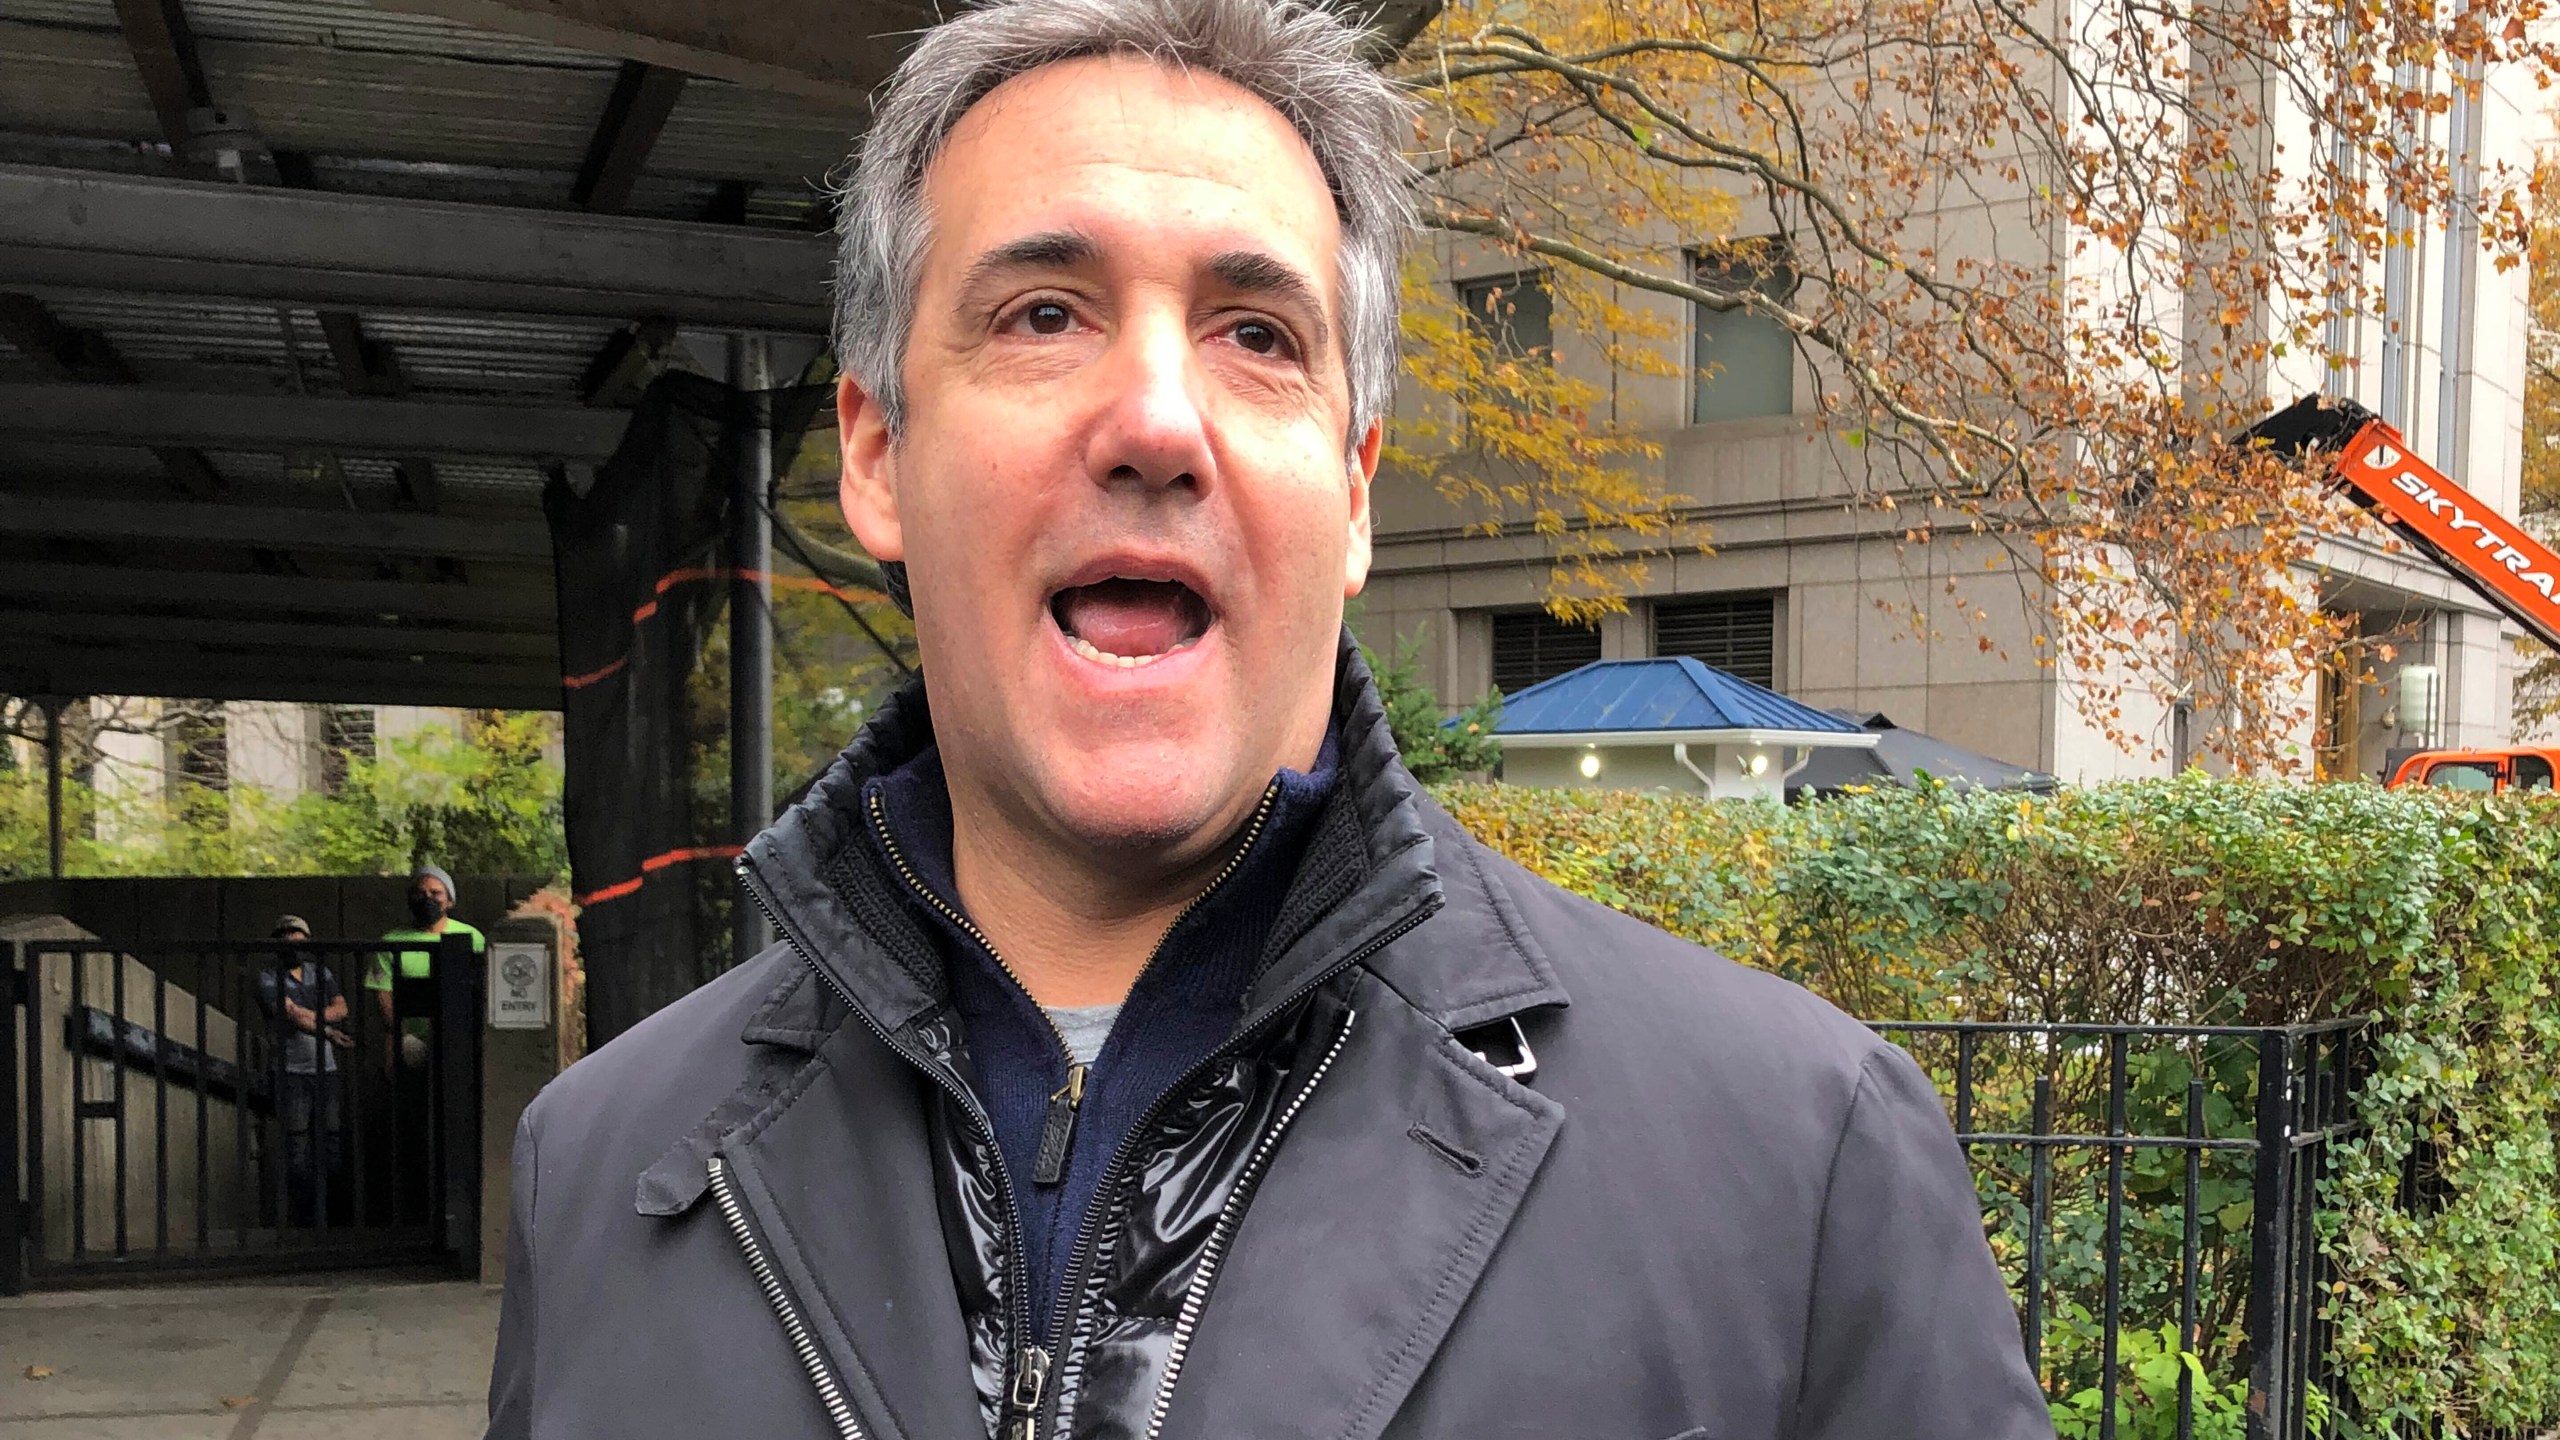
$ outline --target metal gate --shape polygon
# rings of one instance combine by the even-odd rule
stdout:
[[[215,942],[123,949],[95,941],[20,941],[0,952],[0,1086],[11,1102],[0,1108],[0,1291],[128,1278],[417,1264],[477,1267],[481,962],[464,936],[434,942]]]
[[[2189,1437],[2217,1424],[2209,1407],[2239,1389],[2239,1415],[2223,1417],[2249,1440],[2289,1440],[2342,1433],[2340,1369],[2324,1304],[2330,1278],[2321,1215],[2332,1145],[2364,1132],[2357,1089],[2371,1068],[2367,1018],[2271,1027],[1879,1021],[1870,1027],[1905,1047],[1941,1084],[1983,1197],[1990,1234],[2021,1302],[2025,1357],[2053,1399],[2094,1417],[2089,1434],[2131,1433],[2129,1337],[2160,1346],[2164,1331],[2190,1363],[2177,1369],[2173,1400],[2150,1396],[2161,1430]]]

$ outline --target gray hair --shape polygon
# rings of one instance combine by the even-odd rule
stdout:
[[[1005,81],[1055,62],[1128,52],[1228,80],[1273,106],[1307,144],[1332,190],[1341,229],[1338,276],[1351,420],[1347,448],[1387,411],[1398,366],[1398,303],[1402,243],[1413,226],[1410,168],[1399,149],[1413,110],[1395,87],[1361,57],[1363,35],[1353,24],[1297,0],[997,0],[929,30],[888,83],[841,199],[834,321],[838,363],[880,406],[892,435],[902,433],[906,411],[900,372],[931,223],[922,192],[924,172],[964,113]]]

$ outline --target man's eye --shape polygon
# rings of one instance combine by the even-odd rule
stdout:
[[[1232,332],[1237,344],[1254,354],[1264,355],[1286,354],[1288,347],[1286,337],[1275,325],[1260,321],[1246,321],[1236,326]]]
[[[1063,304],[1052,301],[1034,303],[1022,313],[1022,321],[1032,334],[1055,335],[1064,333],[1072,322],[1071,311]]]

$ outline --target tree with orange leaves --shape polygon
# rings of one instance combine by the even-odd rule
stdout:
[[[2482,76],[2549,73],[2538,0],[2493,0],[2450,14],[2419,0],[2165,4],[2157,0],[1456,0],[1395,64],[1421,103],[1425,225],[1545,271],[1556,318],[1617,369],[1680,374],[1678,305],[1764,316],[1783,327],[1816,383],[1815,421],[1849,503],[1884,512],[1907,543],[1970,535],[1996,545],[2042,624],[2036,662],[2065,667],[2087,718],[2134,749],[2120,703],[2132,687],[2193,697],[2212,747],[2243,768],[2274,768],[2311,702],[2310,676],[2350,637],[2320,606],[2309,568],[2320,537],[2364,524],[2300,467],[2231,447],[2227,435],[2355,360],[2336,321],[2379,313],[2384,255],[2425,215],[2469,215],[2501,269],[2522,258],[2524,176],[2494,165],[2467,184],[2429,124]],[[1643,478],[1654,442],[1603,414],[1596,381],[1505,349],[1419,266],[1407,283],[1410,373],[1437,403],[1399,430],[1393,458],[1496,527],[1543,536],[1556,558],[1550,606],[1571,619],[1614,608],[1647,558],[1698,539],[1681,523],[1691,501]]]

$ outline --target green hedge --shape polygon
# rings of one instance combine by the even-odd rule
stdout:
[[[1792,809],[1643,794],[1452,784],[1437,793],[1476,834],[1554,881],[1813,988],[1863,1018],[2276,1024],[2372,1013],[2371,1072],[2358,1091],[2364,1133],[2339,1147],[2325,1183],[2323,1233],[2338,1279],[2326,1302],[2355,1426],[2372,1435],[2477,1434],[2560,1425],[2560,1008],[2560,801],[2233,781],[2189,777],[2069,791],[2054,797],[1890,791]],[[2219,1412],[2228,1412],[2241,1356],[2230,1337],[2246,1272],[2246,1174],[2229,1167],[2207,1173],[2208,1269],[2218,1289],[2203,1347]],[[2246,1134],[2254,1079],[2244,1056],[2200,1045],[2137,1061],[2137,1127],[2180,1123],[2189,1076],[2209,1082],[2213,1134]],[[2095,1415],[2088,1331],[2067,1292],[2059,1298],[2046,1375],[2066,1436]],[[2126,1352],[2126,1436],[2168,1432],[2152,1398],[2177,1366],[2141,1304],[2159,1298],[2155,1272],[2130,1282],[2127,1313],[2153,1325],[2147,1349]],[[2179,1227],[2177,1186],[2137,1170],[2136,1189],[2157,1180],[2127,1247],[2156,1263]],[[2064,1277],[2095,1262],[2086,1206],[2074,1212],[2058,1176],[2056,1263]],[[2043,1066],[2065,1093],[2088,1066],[2047,1054],[1989,1062],[1987,1107],[2003,1104],[2000,1086]],[[2007,1177],[1982,1174],[1995,1250],[2017,1265]],[[2427,1203],[2403,1203],[2414,1150]]]

